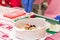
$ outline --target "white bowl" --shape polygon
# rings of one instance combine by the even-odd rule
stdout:
[[[48,26],[46,21],[44,19],[40,18],[31,18],[29,19],[25,19],[17,21],[15,24],[16,28],[15,26],[15,34],[17,38],[20,38],[26,40],[34,40],[42,38],[46,35],[46,30],[47,26]],[[40,28],[33,30],[22,30],[17,27],[18,25],[22,24],[26,24],[26,23],[34,25],[38,26],[36,27],[40,26]]]

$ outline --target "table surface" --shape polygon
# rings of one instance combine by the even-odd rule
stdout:
[[[14,34],[14,32],[12,24],[9,24],[5,21],[7,23],[0,22],[0,33],[1,37],[0,35],[0,40],[22,40],[20,39],[15,38],[15,36],[11,34]],[[15,12],[13,11],[21,10],[19,9],[12,8],[4,7],[0,6],[0,15],[1,13],[0,17],[0,21],[5,20],[4,17],[2,18],[4,19],[1,18],[4,13]],[[44,40],[45,38],[45,37],[41,39],[39,40]]]

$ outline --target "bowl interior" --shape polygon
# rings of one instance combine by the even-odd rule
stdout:
[[[28,18],[30,19],[25,19],[17,21],[15,24],[15,26],[21,28],[22,26],[23,28],[25,24],[35,25],[37,27],[42,27],[46,26],[46,21],[44,19],[38,18]]]

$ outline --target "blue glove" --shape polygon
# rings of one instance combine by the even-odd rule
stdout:
[[[22,0],[22,3],[26,12],[30,13],[32,11],[32,7],[33,3],[35,0]]]
[[[56,20],[60,20],[60,15],[59,15],[55,17]]]
[[[22,3],[26,12],[28,12],[28,0],[22,0]]]
[[[29,12],[33,11],[32,10],[33,2],[36,0],[29,0],[28,11]]]
[[[56,16],[55,19],[59,21],[60,24],[60,15]]]

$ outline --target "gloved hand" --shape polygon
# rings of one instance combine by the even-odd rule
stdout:
[[[60,15],[59,15],[55,17],[56,20],[60,20]]]
[[[32,7],[33,3],[35,0],[22,0],[23,5],[26,12],[30,13],[32,11]]]
[[[59,21],[60,24],[60,15],[56,16],[55,19]]]

